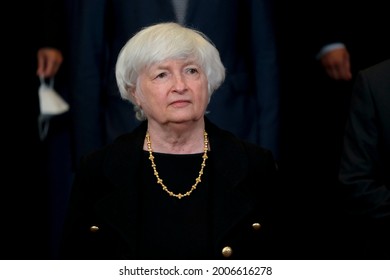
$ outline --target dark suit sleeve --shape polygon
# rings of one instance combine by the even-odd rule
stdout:
[[[276,40],[274,32],[274,11],[271,1],[262,0],[251,1],[252,21],[252,35],[251,35],[253,47],[254,70],[255,74],[257,110],[258,130],[259,144],[271,150],[275,158],[279,159],[279,131],[280,121],[279,117],[280,113],[279,73],[279,69],[277,61],[276,44]]]
[[[359,73],[355,84],[351,102],[350,114],[345,133],[343,152],[341,160],[339,178],[344,187],[347,192],[347,196],[350,200],[351,204],[348,210],[354,214],[361,214],[366,215],[371,218],[381,218],[385,216],[390,216],[390,186],[386,183],[384,166],[385,166],[383,139],[382,140],[384,128],[380,125],[385,120],[380,120],[379,116],[381,115],[379,108],[385,108],[376,98],[379,94],[381,81],[371,81],[378,75],[365,75],[368,73],[363,71]]]
[[[71,49],[70,58],[71,94],[73,114],[73,118],[77,120],[74,125],[75,153],[77,163],[82,155],[86,154],[102,145],[103,125],[102,120],[101,103],[105,88],[106,60],[106,39],[105,25],[107,5],[106,0],[86,0],[84,1],[76,1],[73,7],[71,24],[72,28],[70,37]]]

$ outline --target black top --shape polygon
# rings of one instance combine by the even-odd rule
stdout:
[[[179,199],[170,195],[162,189],[162,186],[158,184],[149,159],[149,152],[145,151],[143,156],[142,181],[140,185],[140,218],[138,222],[138,232],[137,253],[140,259],[204,259],[211,258],[212,253],[210,241],[211,233],[210,220],[212,216],[210,204],[210,197],[211,191],[208,182],[208,164],[211,158],[207,159],[201,181],[190,195]],[[190,190],[199,174],[201,167],[203,153],[182,155],[154,153],[154,159],[159,176],[170,191],[183,194]]]

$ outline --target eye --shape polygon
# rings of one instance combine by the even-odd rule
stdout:
[[[157,75],[156,75],[155,79],[161,79],[167,76],[167,73],[166,72],[162,72],[160,73]]]
[[[186,69],[186,72],[190,74],[195,74],[199,73],[198,69],[193,67],[194,68],[190,68]]]

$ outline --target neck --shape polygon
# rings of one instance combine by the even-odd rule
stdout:
[[[152,144],[152,148],[154,152],[177,154],[187,154],[202,153],[204,150],[204,123],[203,125],[199,125],[188,127],[185,129],[177,129],[158,126],[156,127],[152,126],[148,126],[149,137]],[[147,150],[146,140],[144,143],[144,150]]]

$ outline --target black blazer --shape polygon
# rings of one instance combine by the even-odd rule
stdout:
[[[348,217],[351,222],[351,233],[349,237],[353,239],[351,249],[357,251],[353,258],[374,259],[390,259],[390,244],[389,240],[390,232],[390,135],[390,59],[383,62],[362,71],[358,74],[352,96],[350,112],[345,134],[343,152],[341,160],[339,176],[341,187],[346,193],[346,201],[345,206]]]
[[[344,141],[344,145],[339,178],[353,198],[351,211],[367,215],[376,218],[380,218],[385,216],[390,217],[390,105],[390,59],[360,72],[357,79],[352,97],[349,120],[348,121]]]
[[[137,230],[135,226],[138,208],[136,183],[139,179],[139,172],[147,124],[143,122],[135,131],[119,138],[112,144],[84,158],[74,183],[70,206],[70,211],[66,221],[62,257],[66,259],[137,259],[135,252]],[[212,198],[214,207],[213,212],[212,232],[213,250],[209,253],[216,259],[225,258],[221,251],[227,246],[231,246],[233,253],[229,259],[269,259],[276,258],[277,252],[272,233],[274,227],[273,208],[277,206],[274,194],[277,190],[275,186],[276,165],[270,152],[240,140],[206,120],[206,127],[215,160],[208,163],[212,174],[212,184],[217,195]],[[154,252],[150,252],[152,259]]]

